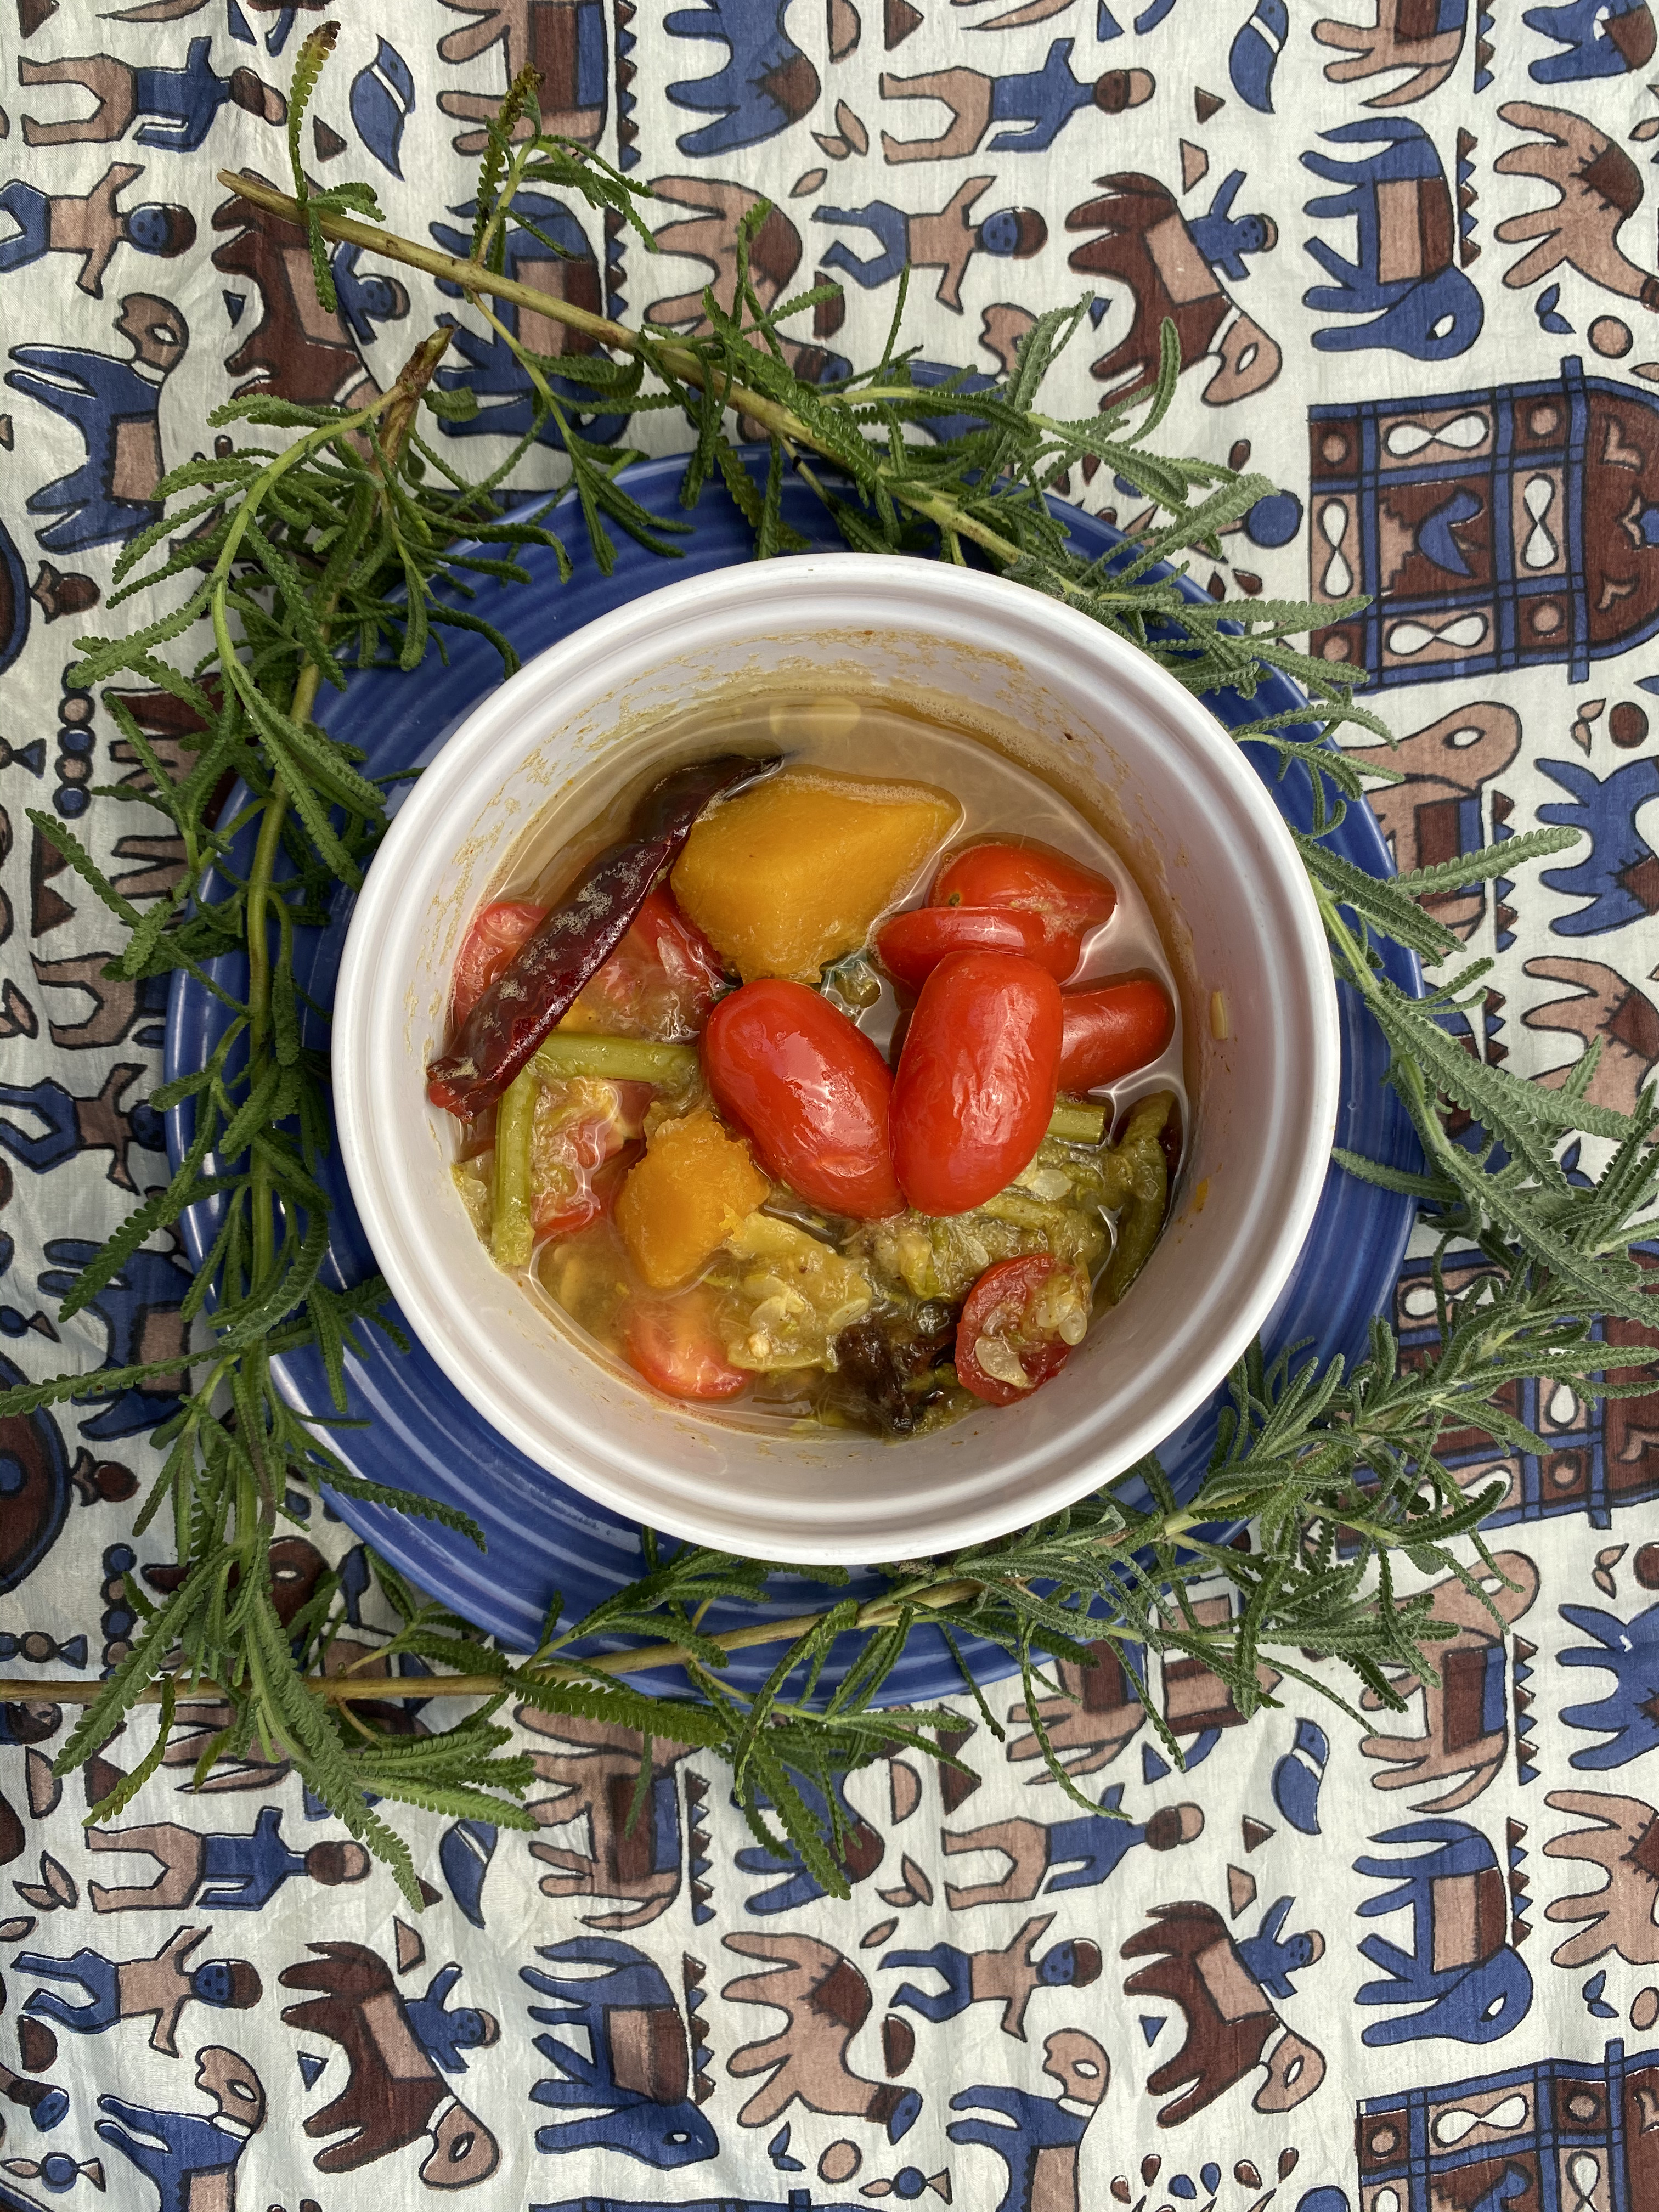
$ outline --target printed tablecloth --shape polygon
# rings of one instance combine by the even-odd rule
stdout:
[[[1063,1799],[1018,1723],[1000,1741],[963,1700],[960,1777],[892,1758],[848,1782],[850,1901],[753,1845],[713,1759],[659,1741],[646,1822],[628,1829],[638,1742],[531,1715],[538,1834],[404,1816],[432,1899],[418,1917],[285,1769],[248,1759],[190,1792],[191,1736],[111,1828],[83,1830],[84,1788],[50,1776],[66,1715],[39,1699],[0,1711],[0,2204],[327,2210],[457,2189],[485,2207],[853,2208],[889,2198],[1025,2212],[1120,2204],[1152,2212],[1640,2212],[1659,2196],[1659,1389],[1605,1407],[1520,1393],[1548,1449],[1503,1457],[1470,1439],[1470,1477],[1501,1474],[1504,1635],[1449,1577],[1443,1683],[1358,1724],[1292,1680],[1254,1725],[1188,1663],[1152,1684],[1187,1761],[1173,1771],[1129,1683],[1108,1662],[1052,1711],[1054,1743],[1099,1816]],[[1228,538],[1218,584],[1375,603],[1316,646],[1368,669],[1408,780],[1376,802],[1401,866],[1438,861],[1544,821],[1585,832],[1576,854],[1439,902],[1470,954],[1494,957],[1475,1053],[1556,1083],[1600,1039],[1592,1098],[1628,1107],[1659,1054],[1659,289],[1648,149],[1659,133],[1655,23],[1647,0],[1584,0],[1491,12],[1462,0],[411,0],[374,12],[346,3],[339,50],[303,139],[314,178],[370,177],[396,228],[447,242],[465,228],[483,118],[523,62],[541,70],[547,121],[653,187],[654,258],[617,222],[548,201],[507,253],[523,279],[618,316],[696,324],[706,283],[729,300],[738,219],[767,195],[753,266],[767,300],[839,275],[846,306],[799,325],[808,374],[871,356],[907,263],[923,358],[995,377],[1039,308],[1093,296],[1056,400],[1074,413],[1147,377],[1168,315],[1187,362],[1165,441],[1263,471],[1277,487]],[[102,706],[66,678],[163,471],[208,447],[210,409],[250,387],[319,402],[372,392],[449,301],[352,247],[334,254],[338,313],[319,310],[303,251],[215,181],[222,166],[283,178],[283,86],[313,8],[252,0],[15,0],[0,30],[0,1328],[18,1374],[161,1356],[181,1344],[182,1261],[159,1242],[69,1325],[52,1318],[72,1271],[164,1170],[155,1082],[163,991],[106,976],[112,928],[25,811],[54,810],[136,902],[164,891],[181,863],[161,817],[91,793],[142,773]],[[96,1676],[127,1646],[124,1569],[165,1587],[164,1543],[130,1533],[167,1395],[129,1390],[0,1435],[0,1656],[8,1674]],[[531,420],[508,352],[465,311],[458,345],[481,411],[439,432],[476,469]],[[317,1522],[282,1547],[295,1603],[350,1535]],[[1408,1344],[1434,1310],[1416,1258],[1395,1300]],[[1139,502],[1098,475],[1069,490],[1127,524]],[[94,1793],[149,1742],[149,1717],[109,1746]],[[133,695],[139,723],[165,744],[169,700]],[[1632,1366],[1655,1340],[1608,1329]],[[524,479],[558,480],[550,438]]]

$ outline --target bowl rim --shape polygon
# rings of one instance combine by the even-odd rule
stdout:
[[[332,1022],[335,1117],[343,1163],[365,1236],[405,1318],[441,1369],[499,1433],[574,1489],[635,1519],[725,1551],[823,1565],[945,1550],[989,1539],[1058,1510],[1127,1470],[1200,1405],[1247,1348],[1284,1287],[1310,1229],[1328,1165],[1340,1084],[1340,1050],[1334,977],[1316,902],[1288,825],[1231,733],[1166,668],[1079,611],[1009,580],[919,557],[832,551],[789,557],[769,576],[744,563],[674,581],[611,610],[541,651],[472,708],[448,735],[397,811],[357,898],[343,950]],[[731,1510],[707,1510],[690,1495],[642,1498],[636,1481],[582,1467],[500,1403],[489,1363],[455,1342],[441,1303],[405,1262],[398,1200],[375,1142],[368,1012],[378,996],[381,944],[404,915],[402,849],[430,835],[454,843],[444,823],[456,796],[519,721],[526,700],[543,705],[572,680],[591,681],[607,659],[633,648],[659,645],[696,617],[750,605],[763,622],[768,585],[797,601],[816,590],[857,595],[878,587],[888,618],[902,630],[906,606],[931,599],[1000,608],[997,648],[1036,667],[1044,636],[1085,647],[1120,693],[1140,691],[1206,753],[1268,855],[1289,927],[1278,965],[1294,963],[1306,998],[1312,1085],[1302,1105],[1304,1133],[1289,1201],[1275,1214],[1267,1244],[1251,1247],[1251,1287],[1199,1364],[1117,1437],[1109,1469],[1095,1455],[1020,1488],[1017,1513],[1002,1491],[974,1504],[956,1498],[925,1528],[895,1529],[890,1544],[767,1524],[771,1538],[738,1528]],[[823,606],[824,628],[836,626],[833,599]]]

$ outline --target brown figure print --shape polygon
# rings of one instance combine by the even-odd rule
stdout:
[[[868,1983],[858,1967],[832,1946],[809,1936],[738,1932],[724,1937],[726,1948],[744,1956],[770,1962],[769,1971],[737,1978],[722,1992],[728,2002],[770,2006],[786,2014],[787,2026],[764,2041],[744,2045],[728,2061],[728,2072],[738,2080],[761,2074],[768,2076],[739,2112],[739,2124],[749,2128],[769,2125],[798,2100],[810,2112],[862,2118],[884,2126],[890,2142],[897,2142],[921,2113],[921,2100],[918,2092],[862,2078],[847,2064],[847,2048],[870,2016],[873,2003]]]
[[[1138,1732],[1146,1720],[1146,1709],[1114,1643],[1103,1638],[1088,1645],[1094,1664],[1060,1662],[1054,1670],[1061,1694],[1038,1701],[1035,1717],[1043,1724],[1054,1755],[1073,1777],[1092,1772],[1112,1763]],[[1017,1764],[1038,1759],[1041,1747],[1036,1733],[1029,1729],[1008,1741],[1007,1760]],[[1007,1709],[1010,1721],[1025,1720],[1028,1711],[1023,1700]],[[1030,1778],[1037,1784],[1051,1780],[1045,1763]]]
[[[120,1062],[109,1071],[95,1095],[76,1094],[52,1077],[41,1078],[30,1085],[0,1084],[0,1108],[38,1119],[45,1126],[40,1133],[0,1115],[0,1147],[28,1166],[42,1172],[73,1155],[107,1151],[112,1154],[106,1178],[124,1191],[137,1190],[128,1158],[135,1145],[155,1154],[163,1149],[164,1139],[160,1118],[143,1099],[125,1109],[120,1102],[137,1079],[149,1072],[142,1064]]]
[[[1092,277],[1107,277],[1126,287],[1133,300],[1133,317],[1125,336],[1091,365],[1091,374],[1106,386],[1101,407],[1120,404],[1156,383],[1163,323],[1172,321],[1180,341],[1183,369],[1214,352],[1222,363],[1206,384],[1203,398],[1211,404],[1227,404],[1271,385],[1282,366],[1282,349],[1253,319],[1239,312],[1197,244],[1168,187],[1144,172],[1112,173],[1097,179],[1102,196],[1075,206],[1066,217],[1066,230],[1098,234],[1071,253],[1067,266]]]
[[[186,1924],[177,1929],[153,1955],[117,1962],[85,1946],[69,1958],[25,1950],[14,1954],[12,1970],[52,1986],[36,1986],[25,2003],[28,2015],[78,2034],[100,2033],[123,2020],[149,2020],[149,2048],[176,2057],[179,2016],[193,1999],[216,2008],[247,2008],[259,2002],[263,1987],[257,1970],[245,1960],[190,1960],[212,1931]],[[64,1988],[81,1990],[80,2000],[71,2002]]]
[[[884,100],[933,102],[945,108],[950,119],[945,131],[933,137],[900,140],[884,131],[880,134],[884,156],[890,165],[965,157],[976,152],[994,122],[1004,126],[990,142],[989,152],[1044,152],[1076,113],[1091,108],[1110,116],[1142,105],[1152,98],[1157,84],[1150,73],[1141,69],[1108,70],[1091,82],[1078,78],[1071,67],[1072,40],[1054,40],[1040,70],[994,76],[961,65],[907,77],[884,71],[878,82]]]
[[[1493,1563],[1504,1582],[1488,1573],[1480,1585],[1498,1618],[1452,1573],[1430,1589],[1430,1619],[1455,1631],[1449,1639],[1433,1645],[1433,1662],[1441,1680],[1437,1685],[1410,1674],[1390,1673],[1391,1687],[1402,1698],[1423,1697],[1423,1732],[1419,1735],[1371,1735],[1359,1747],[1364,1757],[1384,1764],[1371,1778],[1373,1788],[1387,1791],[1449,1778],[1450,1789],[1413,1800],[1413,1809],[1425,1813],[1449,1811],[1469,1803],[1489,1785],[1504,1761],[1509,1741],[1509,1699],[1503,1632],[1529,1609],[1537,1594],[1540,1573],[1534,1562],[1523,1553],[1496,1553]],[[1367,1711],[1383,1710],[1383,1700],[1369,1688],[1360,1700]]]
[[[707,283],[719,306],[729,314],[736,308],[738,226],[766,197],[736,182],[685,175],[653,178],[651,189],[657,198],[692,211],[685,217],[665,224],[653,234],[659,253],[683,256],[702,264],[708,272]],[[750,246],[750,280],[763,308],[783,297],[802,260],[799,233],[782,210],[774,205],[752,235]],[[646,311],[647,320],[696,336],[708,331],[702,286],[652,301]],[[822,349],[786,337],[781,340],[787,358],[798,374],[812,382],[822,374],[827,358]]]
[[[360,407],[380,394],[380,386],[363,364],[341,313],[326,312],[318,298],[309,251],[302,230],[234,198],[216,208],[211,227],[225,237],[210,258],[222,275],[243,276],[256,287],[264,307],[259,319],[224,366],[237,379],[236,395],[272,392],[299,404]]]
[[[1151,1960],[1125,1980],[1126,1994],[1164,1997],[1180,2007],[1187,2028],[1182,2049],[1152,2074],[1147,2085],[1152,2094],[1181,2091],[1158,2115],[1160,2126],[1172,2127],[1194,2116],[1263,2063],[1268,2070],[1252,2102],[1258,2112],[1293,2110],[1318,2087],[1326,2070],[1322,2053],[1283,2023],[1256,1973],[1216,1909],[1200,1901],[1153,1907],[1151,1924],[1125,1942],[1121,1956]]]
[[[954,313],[963,313],[960,288],[973,258],[982,252],[1000,258],[1029,258],[1046,244],[1048,227],[1036,210],[1007,208],[976,218],[975,208],[997,180],[994,174],[979,174],[964,180],[945,206],[932,211],[905,211],[886,201],[872,201],[861,207],[840,208],[822,203],[814,210],[814,222],[838,226],[854,234],[835,238],[822,255],[822,274],[847,277],[867,290],[890,282],[902,270],[939,272],[934,299]],[[880,247],[878,252],[859,251],[866,243]]]
[[[1359,769],[1389,769],[1405,780],[1371,790],[1368,799],[1401,873],[1452,859],[1470,845],[1463,832],[1463,806],[1510,766],[1521,749],[1522,725],[1518,714],[1500,702],[1485,699],[1455,708],[1393,744],[1355,746],[1346,755]],[[1423,901],[1427,911],[1463,939],[1473,933],[1484,911],[1485,887],[1477,884],[1470,889],[1431,894]]]
[[[884,1954],[883,1970],[921,1970],[939,1977],[944,1988],[933,1991],[905,1980],[890,1992],[888,2002],[893,2008],[908,2009],[938,2025],[956,2018],[974,2003],[997,2005],[1000,2032],[1018,2040],[1025,2040],[1024,2016],[1032,1996],[1042,1987],[1085,1987],[1099,1977],[1102,1962],[1099,1947],[1087,1939],[1064,1939],[1037,1959],[1036,1948],[1055,1917],[1045,1914],[1029,1918],[1006,1945],[998,1949],[968,1954],[954,1945],[937,1944],[927,1949],[900,1949]]]
[[[579,1914],[583,1925],[598,1929],[636,1929],[657,1918],[678,1894],[682,1876],[681,1825],[675,1770],[690,1747],[660,1738],[653,1739],[653,1768],[638,1816],[631,1819],[637,1795],[642,1746],[637,1733],[605,1723],[547,1714],[523,1706],[516,1715],[522,1727],[554,1742],[557,1747],[532,1755],[537,1777],[555,1785],[552,1794],[529,1801],[539,1824],[559,1827],[586,1819],[590,1849],[585,1851],[564,1844],[538,1842],[530,1846],[532,1856],[553,1869],[539,1880],[543,1893],[551,1898],[580,1897],[605,1900],[611,1909]]]
[[[1619,234],[1643,202],[1644,186],[1638,168],[1621,148],[1582,115],[1517,100],[1499,106],[1501,118],[1517,131],[1534,134],[1533,142],[1508,149],[1492,165],[1500,174],[1531,176],[1552,186],[1558,196],[1549,206],[1498,222],[1495,235],[1505,243],[1533,242],[1528,252],[1504,272],[1504,285],[1516,289],[1536,283],[1565,264],[1595,283],[1650,308],[1659,307],[1659,277],[1627,256],[1618,243]]]
[[[1142,1825],[1121,1816],[1122,1784],[1111,1784],[1103,1793],[1099,1811],[1047,1822],[1024,1818],[1006,1818],[971,1830],[941,1832],[946,1856],[981,1852],[994,1853],[1007,1860],[1007,1872],[998,1880],[969,1886],[946,1885],[946,1900],[951,1911],[969,1910],[987,1904],[1030,1901],[1046,1885],[1048,1893],[1097,1885],[1108,1880],[1127,1854],[1143,1842],[1154,1851],[1165,1852],[1193,1841],[1204,1829],[1202,1808],[1190,1802],[1160,1808]]]
[[[1606,1878],[1598,1887],[1551,1900],[1545,1916],[1556,1923],[1583,1923],[1553,1952],[1553,1963],[1566,1970],[1588,1966],[1613,1951],[1630,1966],[1659,1965],[1659,1814],[1643,1800],[1606,1793],[1565,1790],[1550,1792],[1546,1802],[1553,1810],[1573,1815],[1588,1824],[1547,1840],[1543,1850],[1552,1858],[1577,1860],[1603,1870]]]
[[[605,53],[603,0],[444,0],[445,7],[475,19],[446,33],[437,44],[441,58],[452,64],[465,64],[501,44],[503,91],[526,64],[537,70],[542,129],[587,147],[598,144],[605,129],[606,105],[602,61],[595,100],[590,79],[594,57]],[[441,112],[471,125],[452,142],[458,154],[476,157],[488,144],[487,125],[498,113],[501,94],[444,89],[437,97]],[[526,137],[534,125],[527,116],[517,125],[514,138]]]
[[[222,79],[211,68],[210,37],[191,39],[181,66],[140,68],[108,54],[67,56],[40,63],[24,57],[17,64],[18,80],[24,88],[68,86],[92,97],[93,112],[46,122],[26,115],[22,120],[24,143],[30,147],[113,143],[138,122],[137,143],[179,153],[192,153],[201,146],[224,106],[231,105],[276,127],[286,120],[287,105],[283,94],[245,65]]]
[[[124,209],[118,205],[123,193],[145,173],[138,164],[115,163],[84,194],[48,193],[22,177],[0,184],[0,209],[19,226],[14,234],[0,241],[0,274],[31,264],[46,254],[60,252],[80,259],[76,285],[95,300],[103,298],[102,280],[112,258],[123,245],[140,253],[173,259],[187,250],[197,237],[194,217],[184,205],[145,201]]]
[[[1585,1096],[1591,1103],[1628,1114],[1633,1110],[1641,1091],[1659,1057],[1659,1008],[1647,994],[1604,963],[1544,955],[1524,963],[1526,975],[1571,987],[1574,995],[1554,998],[1524,1012],[1524,1026],[1540,1031],[1566,1032],[1582,1037],[1586,1048],[1599,1039],[1601,1050]],[[1537,1078],[1542,1087],[1560,1088],[1578,1064],[1576,1059]]]
[[[346,2133],[318,2154],[313,2163],[324,2173],[349,2172],[429,2136],[431,2146],[419,2168],[421,2181],[433,2188],[466,2188],[487,2179],[499,2165],[499,2148],[492,2134],[455,2097],[416,2032],[390,1969],[375,1954],[356,1943],[327,1942],[308,1946],[315,1956],[285,1969],[279,1979],[284,1987],[319,1993],[283,2010],[283,2024],[333,2040],[345,2051],[350,2069],[349,2081],[331,2102],[305,2119],[305,2132],[314,2138]]]
[[[1313,24],[1316,41],[1348,57],[1325,64],[1326,80],[1339,84],[1364,81],[1403,70],[1409,74],[1364,102],[1368,108],[1381,109],[1412,104],[1432,93],[1455,69],[1462,49],[1468,18],[1461,12],[1443,28],[1441,0],[1373,0],[1374,22],[1369,26],[1323,18]]]
[[[96,1913],[155,1909],[180,1910],[196,1903],[204,1911],[260,1911],[287,1881],[302,1875],[328,1887],[362,1880],[368,1874],[368,1851],[357,1842],[327,1840],[313,1844],[303,1853],[289,1850],[281,1833],[281,1808],[266,1805],[249,1833],[205,1833],[171,1822],[144,1823],[121,1829],[88,1827],[85,1838],[91,1851],[151,1858],[161,1870],[147,1882],[115,1886],[90,1882],[88,1892]]]

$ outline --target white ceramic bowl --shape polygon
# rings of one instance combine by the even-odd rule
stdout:
[[[1323,931],[1293,842],[1268,793],[1217,720],[1155,664],[1081,616],[1024,587],[929,561],[847,554],[744,564],[670,586],[604,617],[535,659],[470,714],[402,805],[368,876],[347,937],[332,1024],[334,1101],[344,1163],[366,1232],[406,1320],[458,1389],[501,1433],[575,1489],[652,1526],[745,1555],[799,1563],[866,1562],[934,1553],[1006,1532],[1078,1499],[1149,1452],[1214,1389],[1269,1313],[1308,1231],[1328,1164],[1340,1080],[1336,1001]],[[453,961],[465,927],[549,803],[574,791],[600,794],[649,764],[640,731],[720,689],[756,683],[878,685],[909,700],[945,697],[957,723],[981,726],[1058,785],[1083,792],[1135,864],[1182,979],[1193,1117],[1173,1220],[1128,1298],[1094,1326],[1060,1376],[1023,1405],[974,1414],[937,1434],[894,1445],[843,1431],[807,1438],[763,1436],[668,1403],[584,1350],[489,1259],[452,1188],[454,1123],[425,1100],[423,1068],[442,1039]]]

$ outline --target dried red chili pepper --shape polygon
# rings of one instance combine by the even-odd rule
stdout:
[[[616,950],[660,873],[676,859],[698,817],[714,799],[771,772],[781,757],[724,755],[675,769],[643,796],[630,818],[629,836],[592,860],[509,966],[479,999],[447,1051],[428,1066],[428,1096],[440,1106],[471,1119],[500,1097],[570,1007],[584,986]]]

